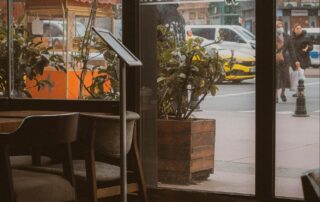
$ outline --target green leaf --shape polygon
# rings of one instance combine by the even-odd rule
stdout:
[[[218,88],[217,86],[213,84],[210,88],[210,92],[212,96],[215,96],[217,92]]]
[[[158,77],[157,79],[157,83],[158,83],[167,79],[169,78],[163,77]]]
[[[94,71],[102,66],[98,65],[95,65],[97,66],[92,67],[92,71]]]
[[[185,79],[186,78],[186,74],[182,73],[181,74],[180,72],[179,77]]]
[[[32,96],[29,91],[25,90],[22,91],[22,92],[26,97],[31,98],[32,98]]]
[[[193,65],[192,67],[192,71],[199,72],[199,68],[198,67]]]

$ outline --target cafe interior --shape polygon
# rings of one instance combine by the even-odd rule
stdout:
[[[304,200],[275,196],[275,187],[275,98],[274,88],[275,78],[271,76],[275,72],[274,59],[274,42],[275,0],[263,1],[256,1],[256,83],[255,160],[254,193],[250,194],[182,189],[159,186],[158,178],[163,177],[157,170],[162,167],[158,161],[157,112],[157,103],[153,90],[156,84],[156,71],[154,65],[156,58],[156,7],[152,7],[153,2],[169,4],[175,1],[105,0],[1,0],[0,5],[1,18],[0,49],[0,68],[0,202],[51,202],[82,201],[95,202],[99,201],[168,202],[211,202],[216,201],[245,202],[250,201],[273,202],[292,202]],[[303,189],[307,195],[318,195],[310,201],[319,202],[319,184],[308,184],[311,178],[306,174]],[[165,141],[179,142],[178,139],[169,138]],[[150,8],[146,9],[142,4],[149,4]],[[178,165],[168,163],[168,168]]]

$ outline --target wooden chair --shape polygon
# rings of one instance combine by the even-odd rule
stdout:
[[[78,191],[88,189],[87,193],[88,201],[95,202],[99,199],[120,195],[120,169],[119,165],[120,151],[120,116],[108,115],[103,115],[81,114],[79,121],[79,146],[86,151],[82,154],[85,158],[85,161],[74,161],[75,173],[76,178],[80,185],[85,185]],[[135,129],[136,121],[141,117],[136,113],[128,111],[127,114],[127,136],[128,176],[128,193],[137,193],[139,197],[140,201],[146,202],[147,198],[142,166],[139,153]]]
[[[76,201],[76,197],[74,187],[74,179],[70,144],[76,140],[77,135],[78,113],[65,113],[67,114],[51,115],[41,115],[29,116],[25,118],[17,130],[11,133],[0,133],[0,201],[11,202],[41,202],[72,201]],[[49,147],[54,146],[61,151],[63,158],[63,176],[59,175],[22,170],[12,169],[10,165],[9,150],[11,146]]]
[[[309,172],[302,176],[301,175],[302,186],[303,188],[304,198],[306,202],[320,202],[320,169],[316,169],[315,171]]]

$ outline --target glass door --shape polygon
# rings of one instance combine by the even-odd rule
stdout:
[[[320,148],[319,141],[320,137],[319,116],[320,97],[319,93],[320,79],[319,66],[320,28],[318,11],[319,5],[319,1],[282,1],[278,0],[276,6],[277,11],[276,32],[276,76],[277,78],[276,93],[276,169],[275,192],[276,196],[295,198],[303,198],[303,194],[302,185],[300,177],[308,172],[319,169],[320,161]]]
[[[142,125],[144,137],[143,157],[148,184],[161,187],[218,192],[227,192],[247,194],[255,194],[255,104],[256,82],[255,78],[256,68],[256,41],[255,0],[249,0],[243,1],[205,0],[199,1],[140,1],[141,23],[141,58],[145,67],[142,72],[141,97]],[[203,136],[193,133],[189,136],[185,136],[188,132],[186,123],[181,127],[180,122],[187,122],[191,119],[215,120],[211,130],[206,130],[206,126],[194,126]],[[172,128],[167,128],[172,123],[163,123],[163,120],[176,120]],[[151,169],[157,164],[157,170]]]

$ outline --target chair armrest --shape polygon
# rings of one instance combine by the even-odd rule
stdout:
[[[320,169],[316,169],[312,171],[305,174],[306,175],[301,176],[301,178],[303,189],[305,201],[315,201],[320,200]]]

